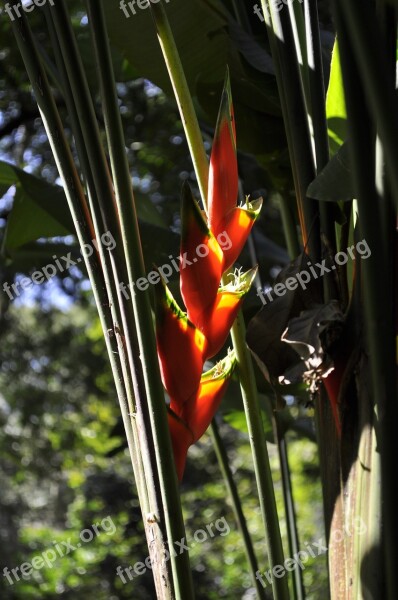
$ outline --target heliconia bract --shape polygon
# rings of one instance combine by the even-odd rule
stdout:
[[[186,312],[180,309],[164,282],[157,285],[155,306],[157,347],[163,384],[170,397],[170,404],[168,408],[168,421],[178,479],[182,479],[189,447],[203,435],[217,412],[236,363],[235,353],[230,351],[227,356],[206,373],[202,374],[205,360],[217,354],[223,347],[245,296],[249,290],[256,273],[256,268],[243,274],[239,271],[230,274],[231,282],[220,287],[223,274],[237,259],[261,210],[262,198],[251,202],[247,198],[244,206],[237,206],[238,194],[238,172],[234,115],[229,78],[227,73],[220,107],[210,161],[208,201],[208,219],[204,216],[192,194],[188,182],[183,185],[181,218],[182,224],[180,255],[180,289]],[[218,241],[221,235],[231,243],[222,247]]]

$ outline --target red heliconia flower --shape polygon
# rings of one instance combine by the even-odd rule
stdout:
[[[162,281],[156,286],[155,303],[157,348],[163,385],[170,396],[175,402],[183,403],[195,393],[198,387],[202,371],[207,342],[203,333],[194,326],[178,306],[164,282]]]
[[[243,301],[245,295],[248,293],[257,271],[256,267],[243,274],[239,271],[234,274],[231,273],[232,281],[227,285],[220,287],[214,302],[212,306],[200,315],[196,325],[204,334],[207,340],[207,344],[205,354],[205,359],[210,358],[219,352],[225,342],[231,328]]]
[[[213,304],[219,285],[223,270],[223,253],[215,237],[209,229],[198,205],[192,194],[188,183],[184,183],[182,194],[182,222],[180,264],[180,285],[181,293],[187,312],[188,317],[195,325],[199,314],[206,310]]]
[[[170,404],[168,408],[168,421],[178,479],[182,479],[189,447],[203,435],[218,409],[236,362],[235,354],[231,352],[211,370],[202,375],[202,370],[205,360],[217,354],[224,344],[245,295],[249,290],[256,273],[256,268],[242,275],[240,270],[233,274],[231,283],[219,288],[223,273],[234,263],[243,248],[252,226],[261,208],[262,198],[251,203],[247,199],[244,206],[237,207],[238,177],[236,150],[236,137],[229,77],[227,73],[210,162],[208,210],[208,224],[193,196],[188,183],[184,184],[182,192],[182,226],[180,260],[180,289],[187,313],[181,311],[164,282],[157,286],[155,306],[157,347],[163,384],[170,397]],[[222,237],[230,240],[229,248],[220,246]]]
[[[198,389],[183,405],[171,400],[168,417],[170,431],[177,473],[181,482],[189,446],[197,442],[208,428],[218,409],[231,377],[236,361],[234,352],[229,352],[227,356],[214,367],[202,375]]]
[[[230,248],[224,251],[223,271],[227,270],[236,260],[241,252],[253,225],[261,209],[262,199],[258,199],[251,203],[247,200],[244,206],[237,207],[238,191],[238,175],[236,149],[236,137],[233,108],[229,77],[227,72],[210,160],[208,196],[208,208],[209,226],[216,239],[223,231],[228,235],[232,243]]]

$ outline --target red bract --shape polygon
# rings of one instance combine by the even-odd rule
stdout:
[[[196,325],[198,316],[214,303],[214,299],[217,292],[222,274],[223,259],[223,253],[214,235],[210,232],[197,203],[193,196],[189,186],[186,182],[183,187],[182,198],[182,227],[180,261],[181,265],[180,274],[180,289],[187,311],[188,318]]]
[[[198,441],[206,431],[217,411],[230,380],[233,370],[236,364],[236,360],[234,352],[230,352],[227,356],[210,370],[202,375],[199,388],[195,395],[185,406],[184,416],[194,437],[194,442]]]
[[[261,210],[263,200],[260,198],[252,202],[247,199],[245,204],[241,207],[236,207],[226,215],[219,225],[219,229],[214,232],[217,237],[222,232],[226,232],[231,242],[230,248],[223,250],[224,256],[223,270],[226,270],[234,264],[240,254],[254,224]]]
[[[200,319],[196,324],[199,329],[203,332],[207,340],[205,356],[206,359],[211,357],[218,353],[224,344],[243,301],[244,297],[248,292],[256,274],[257,267],[245,273],[229,274],[234,280],[229,284],[220,288],[215,299],[213,306],[202,315]]]
[[[210,160],[208,195],[208,206],[209,226],[216,239],[223,231],[228,235],[232,243],[230,248],[224,251],[224,258],[223,271],[227,270],[236,260],[241,252],[253,225],[261,209],[263,199],[258,199],[251,203],[247,199],[244,206],[237,208],[238,186],[238,175],[236,149],[236,138],[233,108],[229,77],[227,74],[220,108]]]
[[[201,438],[209,426],[217,411],[228,384],[236,363],[235,354],[231,352],[226,357],[210,370],[202,375],[199,386],[195,394],[182,405],[171,400],[168,419],[176,467],[179,479],[181,481],[185,465],[187,453],[190,446]]]
[[[163,385],[169,394],[176,402],[183,403],[197,390],[201,376],[207,342],[204,335],[189,321],[185,313],[181,311],[167,287],[163,281],[156,286],[156,299],[155,303],[157,348]]]
[[[216,232],[220,231],[220,223],[231,210],[236,207],[238,195],[238,173],[236,151],[236,139],[234,117],[229,75],[227,74],[222,97],[213,144],[210,161],[208,194],[209,225],[212,232],[217,236]]]

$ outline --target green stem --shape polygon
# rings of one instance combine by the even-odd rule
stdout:
[[[284,191],[285,192],[278,193],[278,197],[280,208],[285,239],[290,259],[293,260],[300,254],[300,248],[297,231],[296,222],[293,212],[294,207],[289,201],[287,196],[288,192]]]
[[[317,0],[304,0],[306,44],[310,99],[308,104],[310,108],[310,115],[312,126],[315,156],[316,172],[318,175],[329,161],[329,154],[328,131],[326,113],[326,100],[324,80],[317,5]],[[334,219],[334,207],[329,203],[321,202],[319,206],[321,231],[324,236],[329,253],[334,256],[337,252]],[[338,297],[334,277],[331,273],[324,278],[324,297],[326,303],[332,298]]]
[[[231,331],[231,335],[237,358],[239,377],[249,436],[252,452],[260,505],[265,528],[265,532],[268,550],[268,555],[271,571],[275,566],[284,564],[284,557],[271,471],[269,459],[264,432],[252,360],[245,341],[246,331],[242,312],[237,317]],[[272,572],[273,591],[275,600],[289,600],[287,577],[275,578]]]
[[[303,14],[303,5],[296,1],[291,3],[289,2],[287,7],[289,14],[293,37],[302,85],[303,98],[308,116],[309,118],[311,114],[311,100],[309,74],[309,69],[307,49],[306,29]],[[311,130],[311,136],[313,133]]]
[[[286,439],[284,434],[278,431],[277,436],[277,441],[281,470],[286,517],[290,556],[296,556],[300,549],[297,526],[291,478]],[[293,590],[295,600],[305,600],[305,591],[303,581],[302,573],[301,569],[295,569],[292,573]],[[280,429],[278,424],[275,426]]]
[[[80,125],[84,145],[88,160],[88,168],[93,187],[89,194],[92,213],[99,229],[110,233],[115,241],[114,249],[110,249],[105,256],[104,273],[114,320],[113,330],[118,339],[121,357],[127,355],[128,363],[122,360],[123,370],[129,393],[131,388],[130,380],[134,389],[134,398],[129,394],[130,406],[134,409],[130,416],[134,419],[137,411],[137,430],[143,447],[150,449],[152,437],[148,426],[147,407],[145,402],[146,392],[140,368],[138,343],[136,334],[134,313],[132,305],[122,293],[121,285],[127,280],[127,272],[122,247],[119,223],[112,183],[90,94],[84,70],[64,0],[60,0],[51,11],[67,74]],[[142,452],[143,461],[149,462],[151,456],[150,452]],[[156,506],[151,511],[157,513]]]
[[[162,3],[156,4],[151,3],[151,9],[159,41],[172,85],[186,136],[204,207],[207,207],[208,171],[208,161],[203,143],[202,136],[196,116],[191,94],[185,76],[179,55],[165,10]]]
[[[83,157],[87,159],[88,165],[82,163],[88,174],[89,193],[90,207],[97,231],[109,231],[115,242],[114,248],[110,248],[103,255],[103,269],[113,320],[113,331],[118,340],[119,349],[129,402],[131,419],[137,411],[137,426],[134,422],[134,429],[140,437],[145,447],[150,447],[151,434],[141,421],[145,421],[146,406],[144,400],[146,394],[139,366],[139,354],[136,336],[134,315],[131,303],[127,302],[121,291],[121,283],[127,280],[127,272],[122,248],[119,224],[112,183],[90,94],[84,70],[64,0],[60,0],[51,12],[66,71],[66,75],[78,118],[84,149]],[[143,461],[147,460],[148,453],[142,452]],[[131,391],[132,385],[134,389],[134,398]],[[136,411],[136,403],[140,405]]]
[[[114,178],[116,201],[120,222],[123,246],[127,262],[128,279],[131,291],[136,280],[145,275],[145,267],[143,259],[130,173],[125,150],[125,142],[116,91],[115,81],[103,10],[94,0],[88,0],[88,10],[97,61],[101,66],[99,74],[104,113],[112,170]],[[152,317],[148,293],[141,292],[133,295],[133,301],[139,345],[150,414],[166,528],[170,549],[173,545],[173,541],[185,538],[185,532],[177,479],[173,459],[163,388],[161,383],[154,331],[151,325]],[[189,554],[185,552],[176,556],[171,551],[171,562],[174,578],[175,597],[187,599],[194,597],[189,558]]]
[[[329,159],[328,139],[326,117],[325,94],[317,6],[317,0],[304,0],[304,7],[305,19],[303,13],[303,7],[297,2],[288,5],[288,9],[299,71],[301,86],[303,91],[302,98],[310,133],[310,146],[314,165],[316,165],[316,173],[320,172],[327,163]],[[330,204],[321,202],[318,206],[321,231],[330,254],[334,256],[336,252],[335,230],[334,223],[334,209]],[[326,302],[337,296],[337,292],[333,273],[323,278],[324,296]],[[290,25],[281,23],[285,38],[289,39]],[[294,144],[300,143],[300,134],[294,133],[296,127],[293,122],[293,127]],[[289,49],[282,47],[278,50],[276,45],[275,50],[283,56]],[[289,81],[284,81],[283,86],[291,85]]]
[[[88,161],[88,168],[93,186],[90,194],[92,214],[97,222],[99,228],[111,234],[115,242],[114,248],[108,250],[104,266],[104,272],[111,305],[117,316],[114,326],[115,334],[120,336],[122,345],[126,350],[129,362],[129,375],[132,379],[136,400],[142,408],[142,399],[146,396],[140,374],[138,354],[138,345],[135,332],[135,320],[132,306],[121,292],[121,286],[127,279],[127,272],[122,247],[119,223],[112,182],[102,143],[97,121],[83,66],[64,0],[59,0],[51,11],[65,66],[68,80],[79,120],[83,142]],[[144,410],[139,410],[138,418],[142,418]],[[143,436],[147,432],[145,427],[140,429]]]
[[[46,75],[37,52],[34,40],[24,13],[21,18],[12,24],[13,32],[35,95],[59,173],[63,181],[66,196],[71,213],[80,246],[90,245],[95,236],[93,226],[82,187],[62,125]],[[134,450],[135,444],[129,416],[129,412],[120,365],[117,359],[118,353],[116,338],[107,333],[113,330],[113,322],[111,313],[109,309],[109,301],[101,267],[96,252],[89,257],[84,253],[84,259],[91,284],[105,338],[106,345],[116,387],[133,467],[136,468],[137,464]]]
[[[104,230],[100,213],[94,200],[95,194],[95,187],[78,115],[61,50],[49,6],[44,9],[58,71],[58,79],[62,86],[69,117],[71,121],[73,134],[75,141],[81,168],[86,184],[90,208],[96,239],[100,240]],[[112,359],[117,361],[119,372],[118,379],[124,382],[124,391],[128,407],[128,412],[134,443],[134,455],[136,463],[134,467],[134,473],[142,510],[145,516],[150,510],[148,496],[142,463],[142,459],[138,439],[137,423],[134,417],[135,409],[135,403],[130,372],[123,341],[120,335],[115,335],[118,342],[118,353],[117,358],[112,355]],[[109,294],[113,324],[121,322],[120,310],[118,310],[117,295],[111,276],[112,270],[109,257],[102,244],[98,244],[98,249],[104,274],[105,286]]]
[[[296,195],[298,210],[304,245],[308,250],[312,259],[320,257],[319,212],[316,202],[306,197],[307,188],[315,177],[315,170],[306,107],[297,56],[297,52],[293,35],[289,11],[283,10],[279,12],[274,3],[267,4],[266,0],[261,0],[266,25],[272,54],[286,133]]]
[[[214,448],[223,477],[227,488],[229,492],[236,521],[243,540],[247,559],[250,567],[250,571],[252,576],[253,584],[257,591],[258,598],[263,599],[267,598],[264,589],[259,579],[256,575],[258,571],[258,565],[253,546],[250,534],[248,530],[247,525],[238,491],[229,465],[228,456],[220,434],[218,426],[215,419],[213,419],[209,431],[212,438]]]

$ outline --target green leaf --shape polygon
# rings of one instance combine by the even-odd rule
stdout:
[[[138,218],[144,222],[164,229],[168,229],[166,224],[162,216],[159,211],[153,203],[148,196],[135,192],[134,191],[134,195]]]
[[[70,252],[73,258],[79,258],[78,248],[77,245],[69,245],[61,243],[39,243],[32,242],[9,251],[5,260],[5,264],[9,273],[29,273],[33,268],[40,269],[49,263],[54,264],[54,256],[59,257],[65,256]],[[81,266],[84,266],[82,262]]]
[[[248,434],[247,422],[244,410],[238,410],[225,413],[223,416],[223,420],[235,429],[243,433]],[[275,443],[272,426],[270,419],[265,410],[261,410],[265,436],[267,442],[271,443]]]
[[[9,216],[3,242],[2,253],[16,260],[17,256],[16,250],[20,248],[24,264],[26,264],[26,254],[27,244],[34,242],[41,238],[49,238],[74,234],[74,227],[63,188],[59,186],[53,185],[10,164],[0,161],[0,194],[4,194],[11,186],[15,185],[16,189],[13,206]],[[140,220],[147,264],[152,265],[150,261],[159,260],[159,256],[166,258],[171,251],[175,254],[178,248],[177,236],[169,231],[160,213],[149,197],[143,194],[136,194],[135,197],[138,216]],[[37,248],[39,254],[46,256],[46,250]],[[32,259],[31,267],[35,265]],[[158,254],[156,259],[155,250]]]
[[[335,155],[333,156],[325,167],[308,187],[307,194],[310,198],[322,201],[334,202],[338,202],[342,201],[346,202],[351,200],[355,197],[351,171],[351,167],[348,143],[344,143]]]
[[[16,190],[13,207],[9,216],[3,245],[3,249],[9,250],[14,249],[43,237],[66,236],[74,231],[73,222],[70,215],[63,188],[48,183],[12,165],[0,161],[0,191],[4,191],[15,184]]]
[[[335,154],[339,147],[345,142],[347,135],[347,117],[342,77],[339,54],[338,44],[336,39],[333,51],[332,58],[329,84],[327,93],[326,104],[326,111],[328,126],[329,140],[329,144],[331,155]]]
[[[251,36],[239,25],[231,19],[229,23],[228,30],[232,41],[236,47],[250,65],[258,71],[262,73],[274,75],[275,72],[272,58],[268,52]]]

